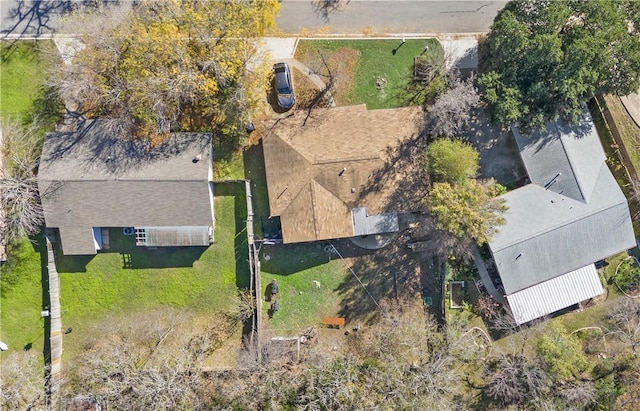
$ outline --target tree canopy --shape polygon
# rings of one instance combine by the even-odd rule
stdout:
[[[479,154],[471,145],[460,140],[455,139],[441,138],[431,143],[427,149],[426,155],[427,163],[427,168],[436,180],[448,182],[461,182],[469,178],[475,177],[477,171],[479,167]]]
[[[455,136],[470,122],[474,113],[473,109],[479,105],[480,101],[480,97],[474,84],[475,80],[473,76],[465,80],[455,77],[451,81],[449,88],[437,97],[434,102],[428,109],[428,118],[432,135],[441,136]]]
[[[518,121],[534,128],[543,127],[545,119],[554,119],[560,116],[574,121],[581,111],[584,103],[595,93],[615,93],[625,95],[635,91],[640,87],[640,3],[632,0],[613,1],[609,0],[576,1],[566,0],[525,0],[509,2],[495,19],[490,32],[479,46],[480,74],[478,84],[483,97],[488,104],[493,120],[504,125]]]
[[[427,197],[424,202],[431,213],[436,219],[436,227],[449,233],[456,237],[466,239],[471,238],[480,244],[487,242],[496,231],[497,226],[502,225],[505,221],[501,214],[507,209],[503,199],[494,198],[500,194],[499,186],[492,180],[481,183],[474,179],[479,168],[479,153],[472,145],[457,139],[441,138],[430,143],[426,151],[426,167],[434,182]]]
[[[497,230],[497,226],[502,225],[505,221],[501,214],[507,210],[504,200],[492,197],[491,190],[472,179],[460,183],[439,182],[434,184],[426,200],[427,208],[436,216],[438,228],[445,230],[458,237],[470,237],[480,244],[486,243]]]
[[[219,126],[230,132],[246,121],[248,111],[266,85],[267,71],[252,73],[246,70],[249,59],[255,54],[256,40],[275,24],[275,16],[279,7],[276,0],[232,1],[161,0],[137,2],[129,13],[124,14],[116,8],[100,8],[88,14],[76,15],[67,24],[71,25],[84,46],[64,64],[60,64],[54,77],[54,84],[67,104],[72,104],[84,116],[101,116],[112,119],[112,123],[121,133],[160,140],[171,131],[178,129],[190,131],[209,130]]]

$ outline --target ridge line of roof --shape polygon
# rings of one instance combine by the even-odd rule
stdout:
[[[313,165],[319,165],[339,163],[350,162],[354,162],[372,160],[376,160],[381,159],[381,157],[377,155],[374,155],[370,156],[366,156],[355,158],[338,159],[322,160],[315,162],[308,161]]]
[[[536,237],[556,230],[566,226],[585,219],[601,212],[612,208],[619,205],[626,203],[626,198],[621,198],[616,202],[607,203],[603,206],[594,209],[590,212],[579,218],[570,220],[563,223],[552,226],[544,230],[538,231],[532,234],[518,238],[518,239],[508,243],[498,249],[494,249],[494,252],[498,252],[522,242],[523,239],[528,238]],[[542,187],[536,184],[537,187],[544,188]],[[562,196],[570,199],[570,197]]]
[[[311,198],[311,207],[313,218],[312,216],[314,227],[314,232],[316,239],[319,237],[318,220],[317,222],[316,211],[316,203],[314,183],[319,184],[314,180],[316,179],[312,179],[307,183],[309,186]]]
[[[567,149],[566,144],[566,139],[567,135],[560,132],[558,129],[557,123],[554,123],[553,125],[559,137],[560,142],[564,153],[568,161],[572,176],[576,183],[579,192],[581,197],[585,204],[588,203],[588,199],[586,197],[581,183],[577,176],[576,170],[574,164],[574,159],[572,158],[571,151]]]
[[[601,212],[605,210],[610,209],[616,206],[623,204],[623,202],[622,201],[615,203],[611,203],[606,206],[596,209],[592,212],[574,220],[569,221],[565,223],[554,226],[546,230],[540,231],[526,237],[522,237],[516,241],[511,242],[504,246],[498,249],[495,249],[494,252],[498,252],[510,247],[516,244],[523,242],[521,238],[530,238],[539,236],[556,230],[561,228],[565,226],[585,219]]]

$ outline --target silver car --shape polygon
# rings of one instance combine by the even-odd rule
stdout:
[[[274,65],[274,74],[275,72],[274,80],[278,106],[285,109],[289,109],[294,106],[295,100],[291,75],[289,67],[286,63],[281,62]]]

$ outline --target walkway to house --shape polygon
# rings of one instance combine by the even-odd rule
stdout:
[[[54,237],[46,235],[47,259],[48,291],[48,307],[49,315],[45,319],[45,326],[49,326],[45,331],[45,337],[48,333],[48,341],[45,341],[45,363],[47,367],[45,373],[49,372],[46,379],[46,388],[50,409],[58,409],[58,401],[61,373],[61,363],[63,347],[63,338],[61,318],[60,296],[59,279],[56,267],[54,247],[51,241],[55,241]],[[45,305],[47,304],[46,298]]]
[[[485,288],[490,295],[499,303],[505,306],[507,303],[504,297],[498,292],[493,283],[487,270],[485,263],[480,254],[478,247],[472,245],[473,258],[476,265],[478,269],[479,274]]]

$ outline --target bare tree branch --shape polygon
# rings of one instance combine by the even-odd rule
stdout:
[[[465,80],[457,78],[454,79],[450,88],[439,96],[437,98],[434,104],[428,109],[428,119],[433,135],[440,136],[455,136],[471,119],[472,113],[472,109],[478,106],[480,102],[480,97],[474,85],[474,78],[471,77]]]
[[[5,223],[0,225],[0,239],[11,240],[39,232],[44,220],[36,176],[36,171],[39,163],[42,138],[38,133],[39,123],[36,119],[24,129],[15,123],[3,123],[3,138],[1,150],[4,158],[3,166],[0,172],[0,203],[5,215]]]

